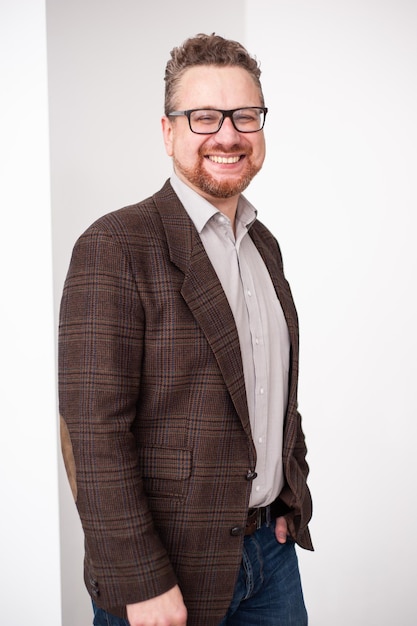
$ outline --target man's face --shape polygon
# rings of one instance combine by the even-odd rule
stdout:
[[[261,169],[265,155],[265,143],[263,131],[252,133],[240,133],[234,128],[230,119],[226,118],[218,132],[211,135],[201,135],[191,132],[186,116],[172,118],[163,118],[162,122],[165,145],[168,155],[173,157],[175,171],[179,177],[201,195],[216,205],[215,199],[233,198],[238,196],[248,185],[257,172]],[[199,66],[188,69],[181,79],[176,96],[176,110],[183,110],[199,108],[212,108],[225,110],[263,106],[258,88],[249,73],[240,67]]]

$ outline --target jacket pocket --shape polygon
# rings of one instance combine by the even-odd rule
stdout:
[[[149,496],[161,496],[181,498],[185,496],[188,489],[189,480],[192,472],[192,455],[191,450],[183,449],[177,449],[162,447],[144,447],[139,449],[139,459],[144,486]]]

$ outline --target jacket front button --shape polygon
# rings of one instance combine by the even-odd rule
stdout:
[[[242,535],[244,532],[244,528],[240,526],[235,526],[237,527],[233,527],[230,531],[231,535],[236,537]]]
[[[246,475],[246,479],[247,481],[251,481],[255,479],[257,476],[257,472],[256,472],[252,470],[248,470],[247,474]]]

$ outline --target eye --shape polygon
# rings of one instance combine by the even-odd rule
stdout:
[[[240,124],[249,124],[258,123],[259,121],[259,114],[254,111],[247,110],[243,111],[240,111],[236,112],[234,116],[235,122],[239,123]]]
[[[194,111],[192,115],[192,120],[197,123],[205,124],[209,124],[218,123],[219,118],[219,114],[217,112],[208,110],[201,110],[197,111]]]

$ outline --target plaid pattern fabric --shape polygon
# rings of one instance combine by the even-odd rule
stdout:
[[[238,336],[228,302],[193,225],[168,182],[161,191],[145,201],[102,217],[81,236],[75,246],[61,302],[59,352],[59,387],[63,453],[69,478],[85,534],[85,583],[96,604],[123,617],[125,605],[159,595],[179,582],[189,614],[189,626],[217,625],[229,605],[240,564],[243,536],[231,536],[231,528],[245,525],[251,484],[245,477],[256,461],[248,414]],[[291,376],[283,455],[286,484],[280,498],[291,508],[290,527],[299,545],[312,549],[307,526],[312,511],[307,484],[306,450],[297,407],[298,339],[297,317],[289,287],[283,274],[279,247],[269,231],[256,221],[250,233],[267,266],[287,320],[291,341]]]

